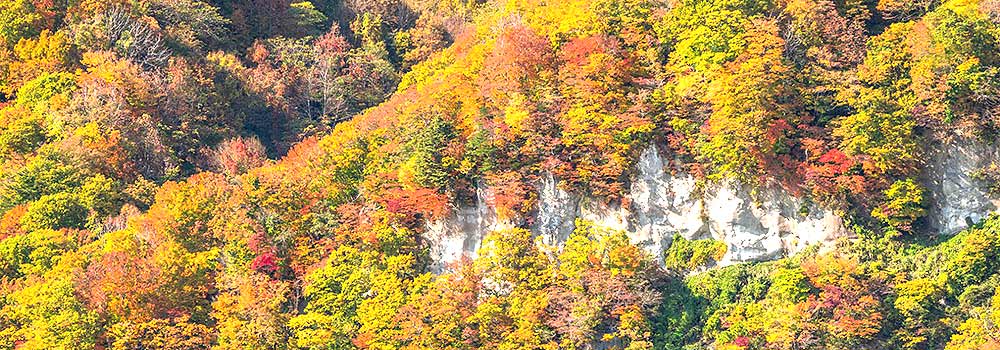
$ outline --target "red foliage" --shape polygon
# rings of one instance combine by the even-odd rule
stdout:
[[[380,197],[379,201],[386,210],[392,213],[405,215],[406,217],[415,219],[422,216],[434,219],[443,218],[447,213],[449,200],[448,196],[432,189],[423,188],[405,189],[398,187],[387,189]],[[414,221],[408,224],[416,224]]]
[[[880,279],[869,276],[858,270],[857,261],[835,256],[827,256],[801,263],[803,270],[813,285],[820,290],[819,295],[810,295],[807,300],[797,305],[796,309],[813,325],[823,325],[832,336],[843,339],[867,339],[879,333],[884,316],[880,310],[880,298],[886,294],[884,282]]]
[[[262,229],[259,229],[249,238],[247,244],[251,251],[258,252],[265,251],[270,248],[269,240],[265,234]]]
[[[212,152],[212,160],[216,170],[231,176],[242,174],[250,169],[263,165],[267,158],[265,149],[262,143],[255,137],[236,137],[222,143]]]
[[[618,39],[604,35],[597,35],[583,38],[577,38],[567,43],[560,52],[560,57],[563,64],[559,71],[559,76],[564,86],[563,90],[564,94],[576,101],[590,105],[600,106],[613,110],[619,110],[615,107],[623,106],[636,101],[626,101],[627,87],[632,84],[633,80],[642,76],[635,71],[631,61],[620,49]]]
[[[269,252],[265,252],[257,256],[251,263],[251,269],[266,273],[272,273],[277,270],[278,266],[278,258],[274,254]]]
[[[806,180],[809,185],[812,186],[814,191],[822,195],[829,195],[841,192],[845,192],[849,194],[858,195],[863,194],[866,190],[866,179],[853,171],[859,165],[856,161],[837,149],[832,149],[823,154],[814,162],[810,164],[806,170]]]
[[[553,61],[553,54],[548,40],[544,37],[537,34],[522,23],[516,22],[507,24],[498,38],[493,52],[485,61],[478,82],[484,97],[495,105],[501,107],[505,106],[506,97],[509,92],[524,91],[530,87],[537,85],[544,72],[552,69]]]
[[[57,19],[65,9],[60,9],[58,5],[57,7],[56,0],[31,0],[32,4],[36,12],[42,17],[41,21],[42,27],[52,30],[56,29],[55,27]]]
[[[79,282],[79,292],[90,308],[96,310],[127,318],[133,320],[147,320],[165,313],[170,306],[168,301],[164,300],[156,292],[166,281],[161,274],[161,270],[152,261],[124,252],[111,252],[103,255],[88,266],[87,270]]]
[[[530,185],[520,174],[511,171],[491,175],[486,178],[492,193],[486,200],[496,209],[497,213],[501,220],[515,218],[527,212],[533,208],[536,194],[534,187]]]
[[[741,336],[734,339],[733,344],[737,346],[745,348],[749,346],[750,344],[750,338],[745,336]]]

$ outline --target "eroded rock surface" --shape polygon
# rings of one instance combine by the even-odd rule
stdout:
[[[477,186],[476,199],[472,205],[458,205],[445,219],[428,222],[424,236],[429,242],[431,258],[435,261],[433,269],[439,272],[448,263],[460,260],[463,255],[473,256],[479,248],[486,234],[493,231],[514,227],[513,223],[505,222],[498,220],[496,212],[488,203],[488,199],[491,194],[488,188]]]
[[[982,220],[991,213],[996,211],[1000,203],[989,195],[987,190],[988,184],[975,175],[986,167],[998,160],[997,150],[981,141],[970,138],[961,138],[935,148],[935,151],[930,154],[921,180],[928,191],[928,208],[927,223],[932,232],[949,235],[957,233]]]
[[[720,264],[772,260],[795,253],[815,244],[827,244],[850,234],[837,210],[818,205],[778,188],[763,188],[752,194],[748,187],[733,183],[701,184],[693,175],[670,167],[656,147],[650,147],[640,156],[627,196],[627,207],[607,203],[599,198],[591,198],[560,187],[557,179],[550,175],[543,176],[538,186],[538,204],[530,229],[547,244],[558,245],[565,242],[574,229],[576,218],[592,221],[597,225],[627,232],[633,243],[645,249],[659,260],[675,234],[691,239],[712,238],[726,243],[728,250]],[[928,226],[937,233],[953,234],[984,218],[1000,206],[1000,202],[990,198],[985,185],[974,174],[997,159],[997,151],[981,142],[965,140],[940,147],[942,151],[932,154],[922,179],[929,192]],[[464,254],[473,255],[487,232],[512,227],[513,223],[497,223],[495,210],[488,205],[489,188],[480,187],[475,205],[458,206],[450,218],[428,225],[427,237],[431,242],[433,257],[441,264],[459,259]]]

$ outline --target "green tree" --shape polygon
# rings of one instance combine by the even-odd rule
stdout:
[[[38,33],[38,29],[37,24],[42,18],[35,10],[31,0],[13,0],[0,3],[0,40],[2,40],[2,47],[9,48],[13,47],[20,39],[31,36]]]
[[[912,223],[917,219],[925,215],[924,200],[924,190],[922,186],[913,179],[909,179],[896,181],[884,192],[885,201],[882,205],[872,210],[872,216],[884,222],[892,228],[905,231],[909,231],[912,227]]]
[[[70,193],[58,193],[43,196],[36,201],[29,204],[26,212],[21,221],[22,228],[27,231],[49,229],[72,228],[82,229],[86,226],[88,210],[84,205],[78,195]]]

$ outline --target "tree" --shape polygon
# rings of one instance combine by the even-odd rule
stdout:
[[[896,292],[896,299],[893,304],[894,308],[903,318],[904,326],[897,330],[895,336],[900,342],[904,349],[919,349],[928,346],[936,346],[941,343],[945,336],[941,330],[941,326],[936,324],[942,313],[938,304],[944,294],[944,289],[933,281],[926,279],[914,279],[895,286]]]
[[[151,321],[142,323],[126,322],[116,324],[109,332],[109,337],[113,339],[111,349],[121,349],[152,348],[170,350],[206,350],[211,349],[214,339],[211,328],[205,325],[192,322],[182,317],[167,319],[155,319]]]
[[[894,182],[884,193],[886,199],[884,204],[872,210],[872,216],[884,222],[894,229],[909,231],[912,227],[913,221],[925,215],[924,202],[924,188],[913,179],[907,179]]]
[[[26,154],[35,150],[45,142],[47,138],[44,121],[39,115],[22,106],[15,106],[0,110],[0,158],[12,158],[18,155]]]
[[[58,261],[59,256],[75,247],[76,243],[62,232],[50,230],[37,230],[0,240],[0,275],[8,279],[16,279],[28,276],[40,276],[55,266]]]
[[[991,303],[986,307],[978,308],[975,316],[971,317],[963,322],[958,328],[956,333],[952,335],[944,350],[971,350],[975,349],[986,350],[993,350],[1000,349],[1000,339],[998,339],[998,325],[1000,322],[1000,293],[994,293]]]
[[[174,47],[179,46],[197,52],[222,44],[228,39],[228,31],[226,27],[230,24],[230,20],[220,15],[219,9],[203,1],[195,0],[155,0],[148,2],[149,12],[163,28],[166,35]]]
[[[44,74],[68,70],[74,67],[70,41],[65,31],[52,32],[44,29],[36,38],[25,38],[18,41],[13,47],[13,61],[9,63],[4,76],[0,76],[0,92],[10,97],[24,84]]]
[[[666,268],[682,271],[688,271],[713,264],[722,259],[728,248],[725,243],[709,239],[705,240],[698,240],[690,241],[679,235],[673,235],[670,246],[664,254],[664,264]]]
[[[781,162],[782,154],[789,153],[792,141],[788,136],[795,130],[791,127],[797,124],[794,107],[781,102],[792,96],[785,79],[788,69],[782,58],[784,41],[778,36],[777,24],[766,22],[755,22],[747,28],[743,38],[747,44],[746,48],[713,82],[706,95],[712,106],[712,112],[703,130],[706,138],[699,151],[700,155],[713,166],[713,179],[732,178],[748,183],[758,183],[765,170],[779,168],[769,165]]]
[[[230,273],[226,274],[219,283],[220,293],[218,297],[212,304],[212,317],[219,323],[214,327],[218,332],[218,348],[227,349],[256,349],[260,348],[279,349],[288,348],[286,325],[289,316],[285,309],[290,291],[289,284],[283,281],[275,281],[263,274],[252,271],[242,272],[233,269]]]
[[[6,344],[15,344],[18,349],[48,349],[55,348],[84,350],[94,348],[99,328],[98,315],[88,309],[76,296],[72,277],[79,266],[83,257],[74,253],[69,253],[61,258],[58,266],[46,274],[44,279],[36,281],[13,293],[7,294],[0,309],[0,325],[6,329],[0,330],[0,339]]]
[[[549,261],[538,249],[535,245],[531,232],[523,229],[511,229],[493,232],[484,238],[481,249],[478,253],[479,257],[476,261],[476,267],[484,277],[489,278],[493,281],[496,294],[509,293],[513,288],[534,289],[540,289],[548,282],[543,271],[548,268]]]
[[[491,53],[484,61],[478,79],[479,88],[487,102],[498,108],[503,108],[514,96],[521,95],[533,102],[534,96],[543,91],[532,91],[533,87],[543,87],[546,79],[551,79],[553,73],[552,69],[553,53],[549,44],[544,37],[540,36],[522,23],[512,20],[509,24],[505,25],[499,35]]]
[[[236,176],[244,173],[251,169],[262,166],[267,158],[263,144],[255,137],[242,138],[238,137],[226,141],[218,145],[212,153],[213,159],[213,164],[216,170],[229,176]]]
[[[7,175],[0,184],[0,208],[4,209],[34,201],[46,195],[51,195],[63,192],[67,192],[81,185],[86,178],[86,174],[75,164],[69,163],[67,157],[51,150],[47,150],[28,160],[23,167],[3,170]]]
[[[43,196],[36,201],[29,204],[26,212],[21,221],[22,228],[28,231],[48,229],[73,228],[80,229],[85,227],[87,220],[87,209],[76,194],[66,193],[58,193]]]
[[[37,31],[37,25],[42,19],[40,15],[36,12],[32,3],[30,0],[17,0],[13,1],[6,1],[0,4],[0,40],[2,40],[1,47],[10,49],[22,39],[34,35]]]
[[[70,98],[69,94],[73,92],[77,88],[75,75],[71,73],[61,72],[44,72],[36,78],[27,82],[18,90],[17,95],[16,103],[30,108],[34,111],[41,111],[53,104],[57,107],[59,103],[49,102],[53,97],[60,96],[64,99]]]

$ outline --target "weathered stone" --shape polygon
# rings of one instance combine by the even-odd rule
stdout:
[[[796,253],[814,244],[827,245],[850,234],[836,209],[823,207],[776,187],[763,188],[753,193],[745,186],[732,183],[702,184],[691,174],[668,167],[656,147],[649,147],[638,160],[624,206],[564,190],[550,173],[545,175],[537,186],[539,195],[531,229],[546,244],[561,245],[573,231],[577,217],[601,226],[626,231],[633,243],[645,249],[660,261],[673,236],[678,234],[688,239],[713,238],[726,243],[728,250],[720,265],[751,261],[771,260]],[[939,147],[941,151],[932,153],[922,180],[929,191],[928,223],[935,232],[953,234],[982,219],[1000,206],[1000,202],[990,198],[983,183],[975,178],[974,173],[997,159],[997,151],[978,141],[962,140]],[[486,232],[512,227],[512,223],[497,223],[495,210],[488,205],[489,190],[480,186],[475,205],[458,206],[448,219],[429,224],[426,238],[430,241],[432,256],[440,264],[456,260],[464,254],[473,256]]]
[[[980,141],[969,138],[961,138],[936,147],[930,154],[921,179],[923,184],[929,190],[927,223],[932,233],[951,235],[968,228],[972,224],[977,223],[996,210],[1000,204],[995,198],[991,198],[987,192],[987,184],[976,178],[975,174],[985,167],[998,160],[997,150]]]
[[[474,258],[486,234],[490,232],[513,227],[512,223],[498,221],[495,209],[488,204],[488,199],[491,194],[489,190],[482,186],[477,186],[475,202],[471,205],[459,205],[454,208],[449,216],[440,220],[427,222],[424,238],[428,240],[431,258],[436,263],[431,267],[436,271],[441,271],[447,263],[458,261],[465,255]]]

